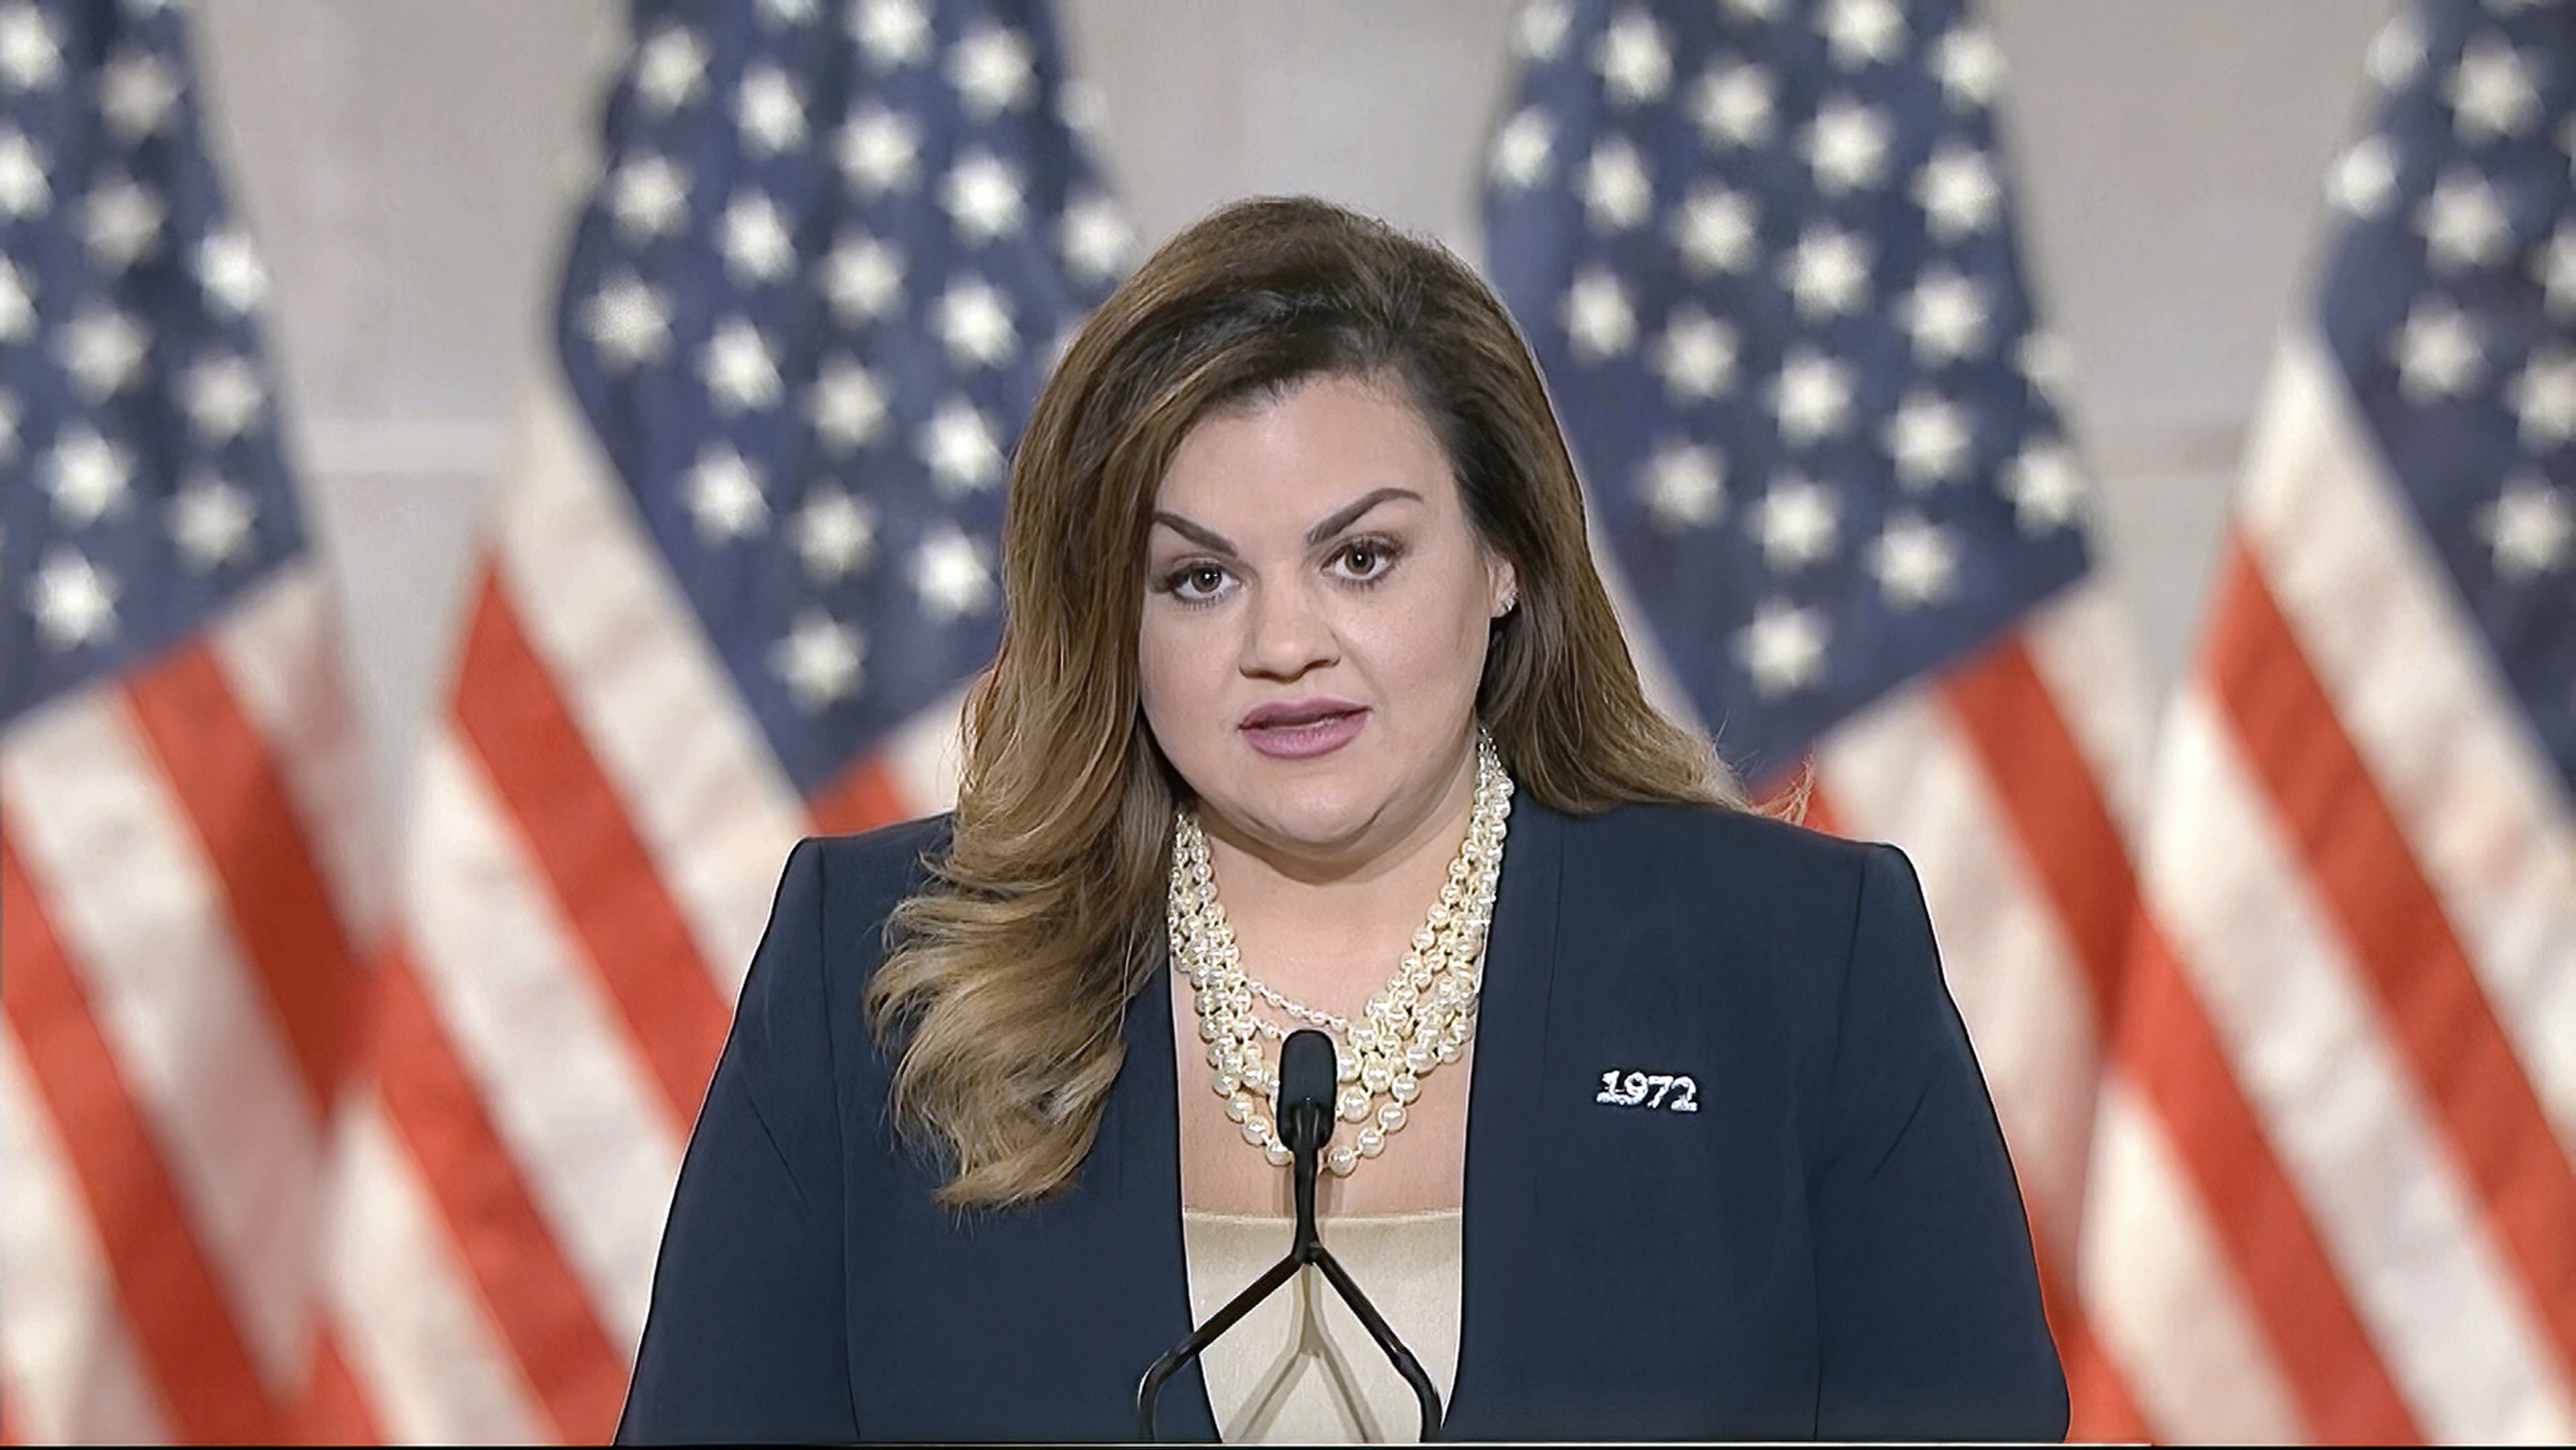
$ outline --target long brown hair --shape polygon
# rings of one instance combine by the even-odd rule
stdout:
[[[1164,885],[1174,807],[1186,790],[1152,742],[1137,703],[1144,544],[1157,488],[1178,443],[1206,415],[1326,374],[1363,377],[1397,386],[1439,435],[1477,535],[1516,571],[1519,606],[1495,624],[1477,708],[1520,788],[1555,810],[1585,815],[1639,800],[1738,804],[1705,743],[1661,716],[1645,698],[1608,596],[1592,565],[1577,478],[1529,351],[1498,301],[1469,268],[1439,245],[1313,198],[1238,202],[1207,217],[1161,247],[1082,326],[1048,380],[1015,453],[1002,543],[1006,621],[998,654],[969,697],[965,760],[951,841],[928,886],[894,911],[888,955],[866,990],[870,1028],[895,1054],[892,1107],[904,1130],[947,1156],[945,1201],[961,1206],[1023,1202],[1066,1185],[1088,1149],[1122,1058],[1124,1012],[1164,959]]]

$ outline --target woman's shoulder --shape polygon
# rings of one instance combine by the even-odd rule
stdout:
[[[953,814],[941,813],[894,822],[863,831],[808,837],[798,845],[796,855],[812,859],[813,866],[839,884],[855,885],[878,880],[892,880],[916,886],[926,879],[930,864],[946,848],[953,830]]]
[[[1642,865],[1696,872],[1713,868],[1758,882],[1778,877],[1853,881],[1876,858],[1899,854],[1893,846],[1842,838],[1761,810],[1689,803],[1642,803],[1622,806],[1594,815],[1567,819],[1568,858],[1627,870]]]

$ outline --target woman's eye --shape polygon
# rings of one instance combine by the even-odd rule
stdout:
[[[1337,559],[1341,570],[1346,576],[1356,580],[1368,580],[1382,574],[1392,561],[1395,551],[1382,541],[1364,540],[1344,545]]]
[[[1201,601],[1212,597],[1223,590],[1228,578],[1225,569],[1213,564],[1202,563],[1181,566],[1165,576],[1164,589],[1185,601]]]

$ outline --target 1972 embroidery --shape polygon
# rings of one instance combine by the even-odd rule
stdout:
[[[1690,1075],[1631,1071],[1623,1073],[1615,1068],[1602,1073],[1602,1086],[1595,1099],[1597,1103],[1685,1113],[1697,1113],[1697,1084]]]

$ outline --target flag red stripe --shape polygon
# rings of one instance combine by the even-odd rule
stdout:
[[[317,1123],[328,1113],[354,1049],[363,973],[313,857],[308,838],[259,729],[242,708],[210,647],[202,642],[176,649],[130,679],[125,690],[132,715],[162,766],[165,782],[203,844],[205,859],[222,885],[232,934],[292,1052]]]
[[[0,955],[7,969],[6,1017],[20,1044],[37,1090],[45,1100],[105,1257],[123,1318],[148,1364],[175,1439],[265,1444],[282,1420],[159,1151],[156,1136],[136,1103],[19,857],[12,832],[0,822]]]
[[[397,947],[376,970],[378,1084],[388,1117],[408,1149],[502,1338],[509,1344],[530,1389],[544,1405],[559,1440],[576,1443],[603,1443],[612,1434],[625,1391],[626,1361],[598,1318],[584,1286],[548,1229],[514,1160],[489,1117],[480,1090],[447,1041],[408,953]]]
[[[2305,1334],[2304,1315],[2342,1327],[2326,1337],[2326,1361],[2308,1378],[2292,1373],[2312,1425],[2329,1424],[2319,1413],[2343,1414],[2343,1380],[2376,1384],[2391,1409],[2404,1410],[2300,1199],[2241,1093],[2196,996],[2160,997],[2175,1034],[2122,1035],[2123,977],[2134,968],[2132,931],[2162,939],[2147,929],[2133,863],[2090,767],[2023,643],[2015,636],[1952,673],[1944,693],[1997,790],[1996,795],[2022,842],[2027,864],[2047,892],[2092,985],[2100,1036],[2112,1061],[2134,1069],[2137,1053],[2175,1055],[2158,1066],[2185,1070],[2134,1074],[2184,1148],[2242,1278],[2255,1255],[2268,1264],[2279,1296],[2259,1295],[2256,1311],[2287,1360]],[[2233,1194],[2250,1189],[2291,1219],[2279,1225],[2286,1252],[2256,1247],[2234,1232]],[[2205,1091],[2189,1093],[2191,1079],[2205,1080]]]
[[[335,1338],[326,1331],[316,1346],[309,1383],[297,1415],[298,1443],[321,1445],[358,1445],[383,1443],[383,1437],[367,1399]]]
[[[2229,549],[2206,671],[2281,824],[2342,931],[2346,950],[2381,1003],[2381,1030],[2403,1053],[2533,1301],[2564,1369],[2576,1376],[2576,1177],[2435,891],[2242,539]]]
[[[659,1088],[672,1124],[683,1133],[693,1121],[731,1016],[649,851],[528,640],[495,572],[486,569],[472,614],[455,699],[456,720],[495,785],[496,795],[536,860]]]
[[[863,831],[907,819],[915,810],[894,774],[880,755],[871,754],[856,762],[814,796],[808,811],[816,831],[825,833],[847,833]]]
[[[2292,1180],[2283,1169],[2203,1007],[2159,926],[2143,915],[2137,920],[2112,1056],[2157,1113],[2207,1212],[2207,1218],[2299,1404],[2309,1439],[2337,1443],[2422,1443],[2424,1436],[2363,1325]]]

